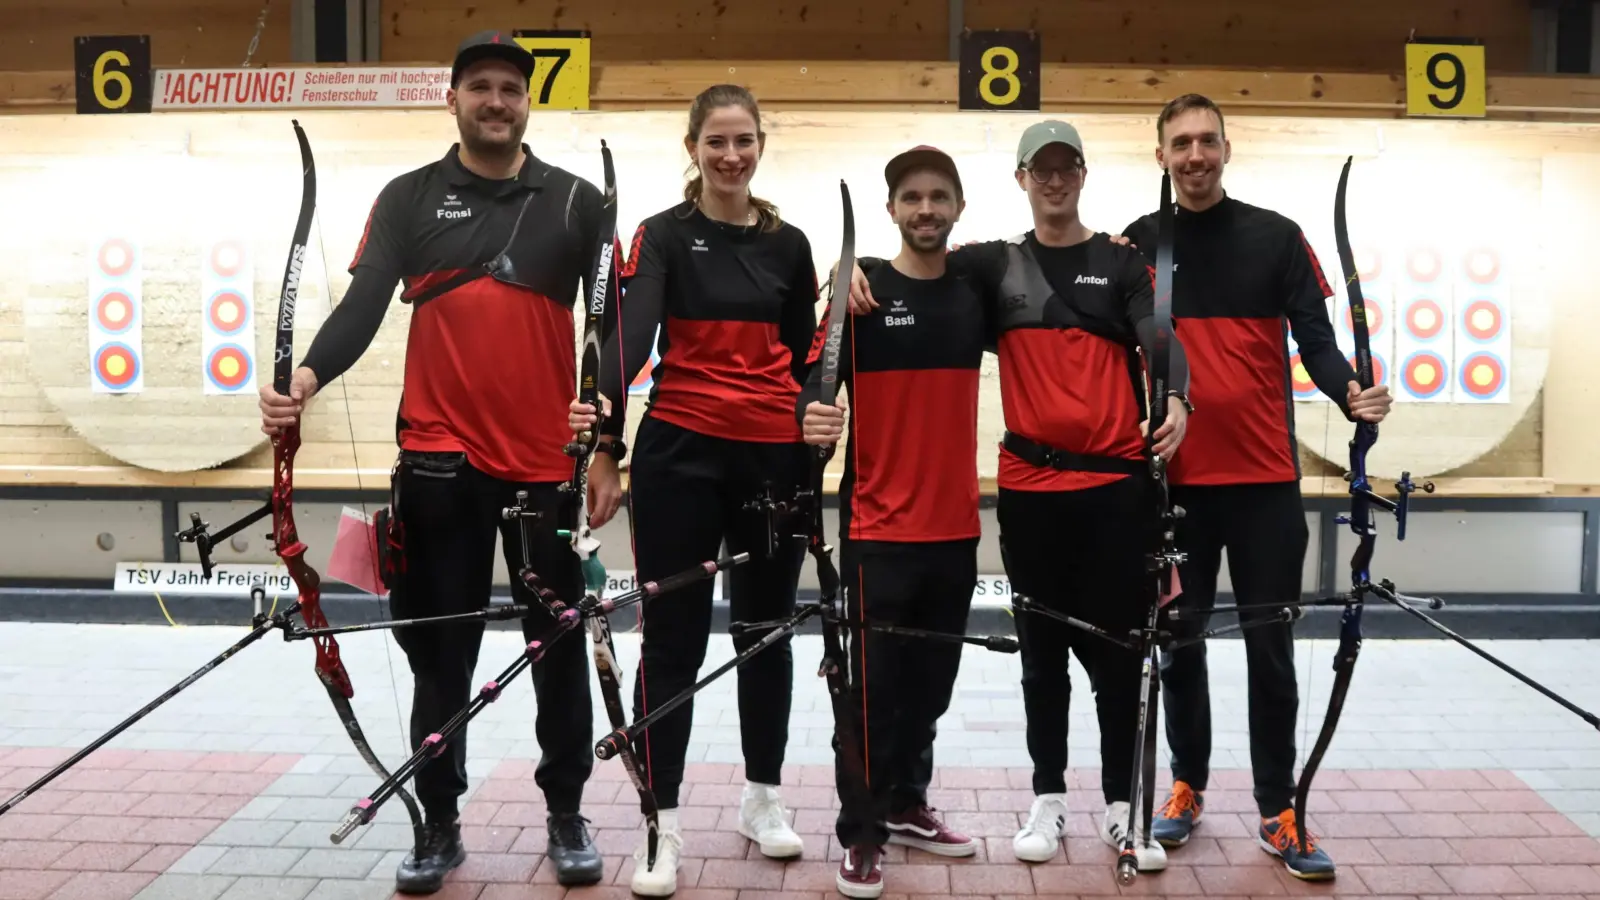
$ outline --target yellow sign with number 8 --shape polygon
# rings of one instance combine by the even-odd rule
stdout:
[[[979,82],[979,93],[986,102],[996,105],[1007,105],[1016,101],[1021,94],[1021,84],[1016,74],[1019,64],[1019,59],[1015,50],[1004,46],[996,46],[990,48],[983,53],[981,60],[983,75]],[[1006,89],[1003,93],[996,93],[993,86],[996,82],[1003,82]],[[994,64],[997,58],[1005,62],[1005,66],[1001,69]]]

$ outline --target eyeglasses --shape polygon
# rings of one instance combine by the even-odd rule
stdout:
[[[1035,167],[1030,167],[1026,169],[1032,181],[1039,185],[1047,184],[1054,176],[1059,175],[1065,183],[1071,184],[1079,178],[1083,170],[1082,166],[1078,164],[1068,166],[1051,168]]]

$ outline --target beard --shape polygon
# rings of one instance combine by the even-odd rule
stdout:
[[[931,252],[946,247],[953,227],[948,221],[937,218],[926,218],[904,223],[898,226],[904,242],[918,252]],[[933,231],[918,231],[917,227],[927,225],[933,226]]]
[[[461,143],[476,156],[493,157],[513,154],[520,148],[528,120],[516,121],[511,113],[496,113],[485,111],[470,116],[464,110],[457,113],[458,127]],[[506,125],[510,129],[503,133],[490,130],[489,125]]]

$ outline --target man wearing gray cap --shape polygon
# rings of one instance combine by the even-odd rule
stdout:
[[[1146,428],[1155,428],[1155,451],[1169,460],[1183,439],[1187,420],[1187,363],[1180,344],[1172,340],[1169,380],[1174,397],[1165,423],[1142,422],[1145,390],[1139,348],[1149,352],[1155,340],[1153,272],[1133,250],[1082,224],[1077,207],[1087,177],[1082,138],[1070,123],[1047,119],[1028,128],[1018,143],[1015,177],[1032,210],[1033,229],[1010,239],[965,244],[946,257],[950,272],[973,276],[994,319],[987,344],[998,356],[1006,433],[1001,444],[998,476],[1002,558],[1014,589],[1042,606],[1119,634],[1140,626],[1155,586],[1146,566],[1156,523],[1143,441]],[[1042,863],[1056,855],[1064,831],[1070,683],[1068,651],[1075,653],[1093,682],[1101,739],[1102,794],[1107,807],[1101,830],[1102,839],[1119,849],[1128,825],[1139,702],[1141,656],[1051,618],[1023,613],[1016,617],[1035,800],[1012,846],[1019,860]],[[851,284],[852,313],[862,314],[878,306],[864,275],[877,261],[863,258]],[[1136,852],[1140,871],[1159,871],[1167,865],[1164,849],[1149,838]]]

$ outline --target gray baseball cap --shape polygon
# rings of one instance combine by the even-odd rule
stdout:
[[[1059,120],[1049,119],[1037,123],[1027,128],[1019,140],[1017,152],[1017,168],[1026,168],[1038,152],[1051,143],[1061,143],[1073,149],[1081,158],[1083,154],[1082,140],[1077,130],[1072,125]]]

